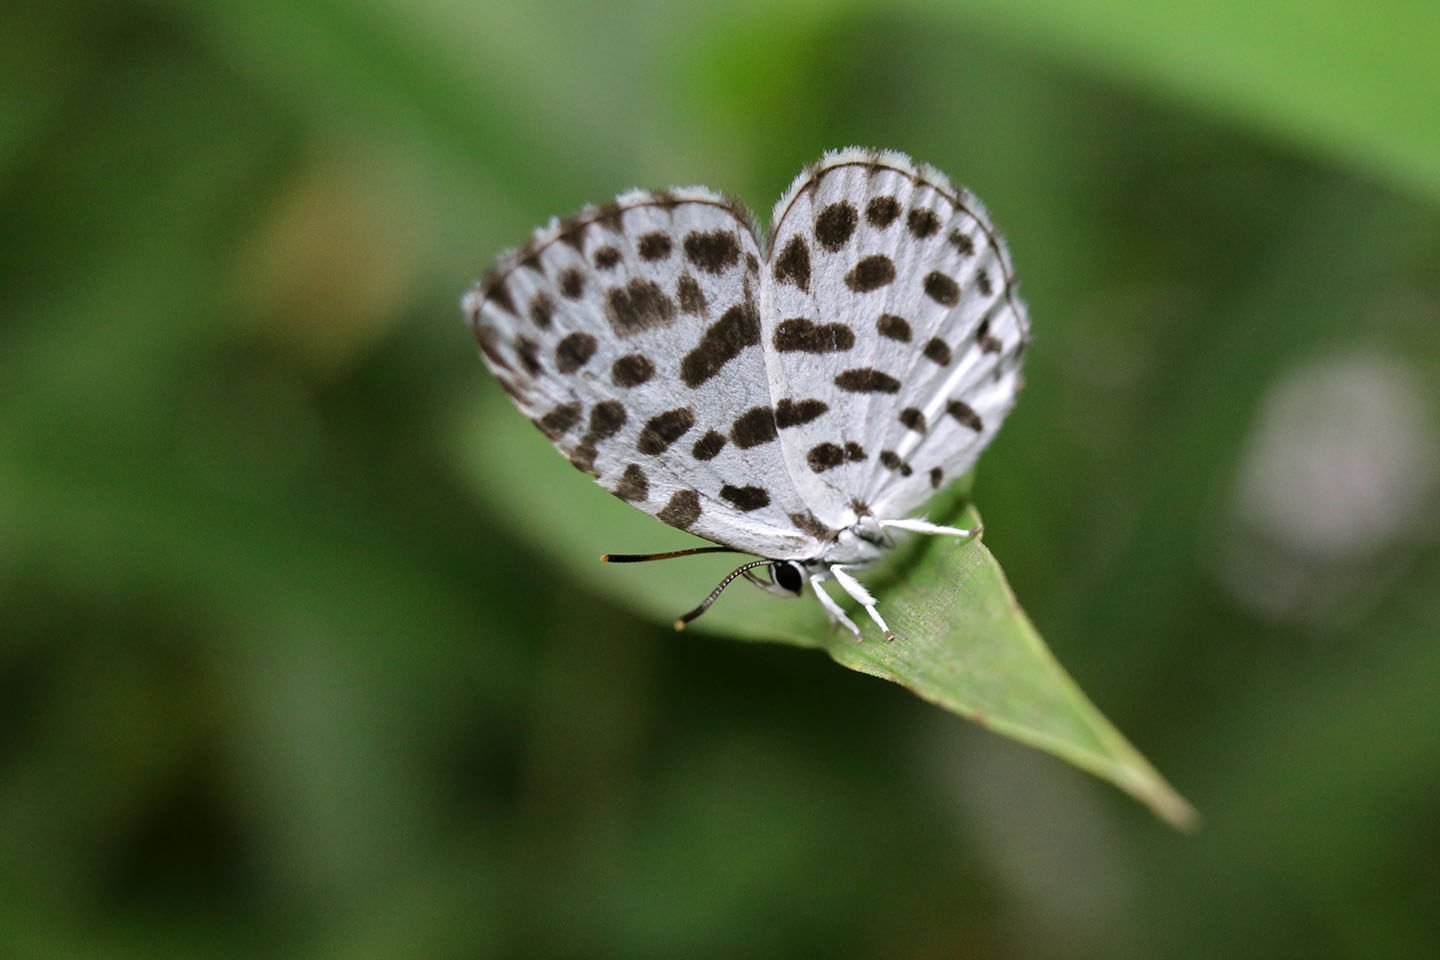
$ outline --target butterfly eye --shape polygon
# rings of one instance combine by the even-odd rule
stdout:
[[[785,590],[798,596],[801,592],[803,584],[803,575],[798,565],[792,561],[777,561],[771,563],[769,567],[769,574],[774,583]]]

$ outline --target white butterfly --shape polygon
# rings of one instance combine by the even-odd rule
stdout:
[[[862,635],[822,583],[832,577],[893,640],[872,596],[851,573],[881,558],[897,531],[969,537],[979,533],[909,517],[947,481],[969,470],[1015,402],[1029,326],[1004,243],[978,200],[937,171],[898,153],[851,148],[830,153],[796,179],[773,212],[774,235],[767,238],[741,204],[701,187],[632,192],[541,228],[521,248],[504,254],[461,303],[487,364],[517,405],[572,463],[616,495],[664,522],[722,545],[653,556],[608,556],[614,562],[721,551],[759,555],[730,574],[677,628],[701,614],[738,575],[781,595],[800,595],[807,579],[832,622]],[[768,566],[768,581],[751,572]]]

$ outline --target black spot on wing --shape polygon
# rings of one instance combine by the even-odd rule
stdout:
[[[947,239],[952,246],[954,246],[961,256],[969,256],[974,254],[974,243],[971,237],[957,229],[949,234]]]
[[[935,467],[930,470],[929,477],[932,489],[939,489],[943,481],[944,476],[943,471],[940,467]]]
[[[699,344],[682,359],[681,368],[682,380],[693,390],[716,375],[726,363],[738,356],[744,348],[760,344],[761,329],[758,314],[753,299],[747,296],[745,301],[730,308],[706,330]]]
[[[526,370],[531,376],[536,376],[541,372],[542,368],[538,358],[539,345],[534,341],[526,337],[522,336],[517,338],[515,350]]]
[[[952,351],[948,344],[938,337],[930,339],[926,344],[923,351],[926,357],[937,364],[943,366],[948,365],[952,358]]]
[[[650,380],[655,372],[655,365],[646,355],[635,353],[620,357],[611,365],[611,380],[618,386],[628,388],[638,386]]]
[[[606,315],[615,334],[620,337],[629,337],[649,329],[668,326],[673,323],[675,312],[675,303],[656,283],[639,277],[631,279],[625,287],[614,287],[606,292]]]
[[[827,404],[817,399],[808,399],[797,402],[785,397],[776,404],[775,418],[777,426],[782,429],[802,425],[816,419],[828,410]]]
[[[987,316],[976,326],[975,339],[983,353],[1000,353],[1003,349],[1003,343],[998,339],[989,333],[990,320]]]
[[[578,299],[583,295],[585,286],[585,275],[580,269],[572,267],[562,271],[558,279],[558,286],[565,297],[573,300]]]
[[[879,196],[871,199],[866,208],[866,218],[868,223],[875,227],[883,229],[893,223],[900,213],[900,205],[894,196]]]
[[[707,308],[706,298],[698,283],[692,276],[686,274],[681,276],[677,282],[677,294],[682,312],[693,315],[704,315]]]
[[[855,229],[858,219],[855,207],[847,201],[838,201],[827,206],[816,218],[814,230],[815,237],[822,247],[830,251],[837,251],[849,240]]]
[[[622,217],[625,209],[618,203],[613,201],[603,205],[597,209],[593,222],[598,223],[614,233],[620,234],[624,232]]]
[[[621,261],[621,255],[617,249],[611,246],[604,246],[595,250],[592,256],[593,262],[598,269],[605,270],[612,270]]]
[[[494,304],[512,315],[516,314],[516,308],[509,291],[501,281],[492,278],[486,284],[483,295],[484,300]]]
[[[806,460],[812,471],[819,473],[840,465],[845,461],[845,452],[841,447],[833,443],[825,442],[814,447],[806,454]]]
[[[773,343],[778,352],[802,352],[819,354],[850,350],[855,345],[855,337],[851,328],[839,323],[817,325],[809,319],[801,317],[781,321],[776,327]]]
[[[837,538],[838,533],[821,522],[809,511],[788,514],[788,519],[798,530],[815,539],[825,541],[832,541]]]
[[[948,413],[963,425],[978,432],[984,429],[983,422],[977,412],[967,404],[959,400],[952,400],[946,409]]]
[[[591,442],[607,439],[617,433],[624,425],[627,419],[627,415],[624,405],[618,401],[610,400],[598,403],[591,413],[586,441]]]
[[[867,455],[863,448],[857,443],[851,441],[845,443],[843,450],[846,461],[851,462],[857,462],[867,460]]]
[[[578,214],[562,221],[559,239],[577,252],[583,254],[583,249],[586,229],[589,225],[589,221],[581,221]]]
[[[718,230],[707,233],[693,231],[686,235],[683,244],[687,259],[698,269],[713,274],[720,274],[736,264],[739,259],[740,249],[738,240],[734,232],[726,230]]]
[[[693,411],[688,406],[670,410],[651,418],[643,427],[637,441],[637,451],[652,456],[662,453],[681,436],[690,430],[695,420]]]
[[[835,377],[834,381],[835,385],[846,391],[861,393],[897,393],[901,386],[900,382],[890,375],[873,368],[859,368],[845,371]]]
[[[773,410],[766,405],[750,409],[735,420],[730,431],[730,438],[739,449],[747,449],[773,441],[777,436],[777,429]]]
[[[563,374],[572,373],[586,364],[594,354],[597,348],[597,342],[592,335],[582,332],[574,332],[561,339],[554,349],[557,370]]]
[[[919,239],[925,239],[939,231],[941,225],[938,216],[931,210],[920,208],[912,208],[907,217],[907,225],[912,235]]]
[[[912,336],[912,332],[909,324],[904,318],[891,314],[882,314],[877,320],[876,324],[877,330],[884,337],[901,342],[909,342]]]
[[[683,489],[675,492],[663,509],[656,514],[657,518],[667,524],[683,530],[691,527],[701,514],[700,500],[698,491],[691,489]]]
[[[894,451],[884,449],[878,457],[882,465],[891,470],[897,472],[903,477],[909,477],[913,472],[911,466],[903,461]]]
[[[727,484],[721,487],[720,496],[741,511],[748,512],[759,509],[769,505],[770,499],[767,491],[763,488],[751,485],[739,487]]]
[[[709,461],[719,454],[726,444],[727,440],[724,434],[711,430],[695,442],[692,448],[692,455],[696,460]]]
[[[926,419],[924,413],[917,408],[909,407],[902,410],[899,416],[899,421],[909,429],[923,433],[926,429]]]
[[[528,310],[529,319],[540,329],[548,329],[551,325],[555,307],[553,299],[545,293],[539,293],[531,300]]]
[[[853,292],[869,292],[890,284],[895,279],[895,267],[890,258],[884,255],[877,254],[862,258],[845,277],[844,282]]]
[[[621,499],[630,502],[640,502],[648,499],[648,478],[641,467],[632,463],[627,466],[619,482],[612,492]]]
[[[657,231],[642,235],[639,239],[637,246],[638,253],[641,259],[647,262],[658,262],[666,259],[671,255],[673,244],[670,236],[663,232]]]
[[[786,245],[777,259],[772,273],[777,282],[793,284],[801,290],[808,292],[811,270],[810,260],[808,247],[800,236],[795,235]]]
[[[937,271],[933,271],[925,277],[923,284],[925,293],[934,301],[945,306],[953,306],[958,302],[960,291],[959,285],[950,277]]]
[[[582,409],[580,403],[570,403],[555,407],[536,422],[537,427],[550,439],[554,441],[572,429],[580,422],[582,415]]]
[[[500,349],[502,341],[501,337],[497,330],[488,324],[477,323],[474,329],[474,335],[480,348],[488,361],[497,368],[508,371],[513,371],[513,367]]]
[[[570,452],[568,457],[569,461],[576,469],[594,476],[599,476],[593,467],[597,454],[596,448],[592,442],[583,441]]]
[[[993,291],[993,286],[988,271],[982,269],[977,271],[975,278],[976,287],[982,295],[987,297],[991,295]]]

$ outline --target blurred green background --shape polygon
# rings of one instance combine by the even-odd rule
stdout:
[[[1434,4],[1060,2],[675,4],[67,1],[7,11],[0,63],[0,954],[9,957],[293,956],[366,957],[1135,957],[1433,956],[1440,934],[1440,180],[1440,14]],[[807,651],[684,633],[618,599],[648,574],[568,552],[565,533],[614,502],[533,436],[500,445],[489,424],[515,415],[476,357],[456,301],[495,255],[545,219],[636,185],[705,184],[738,194],[763,215],[803,164],[850,142],[905,150],[977,190],[1008,234],[1036,331],[1025,394],[978,474],[988,542],[1040,631],[1091,697],[1203,813],[1199,834],[1177,835],[1112,788]],[[549,510],[506,510],[499,461],[521,464]],[[647,550],[658,525],[637,513],[620,550]],[[698,565],[691,591],[662,597],[678,614],[713,582]]]

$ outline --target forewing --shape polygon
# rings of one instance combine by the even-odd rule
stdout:
[[[743,209],[708,190],[694,188],[658,194],[636,191],[539,230],[524,247],[505,255],[463,301],[465,314],[489,367],[518,406],[569,460],[618,497],[670,524],[721,544],[771,557],[811,556],[820,543],[809,532],[805,502],[791,484],[776,441],[772,405],[760,343],[760,256],[755,231]]]
[[[775,233],[765,281],[765,341],[773,391],[787,384],[810,384],[825,413],[783,435],[788,463],[813,510],[830,524],[844,526],[849,516],[868,511],[883,518],[904,516],[928,499],[943,483],[969,469],[1010,411],[1021,383],[1020,363],[1028,333],[1027,313],[1017,296],[1006,246],[977,200],[934,169],[916,164],[901,153],[852,150],[834,152],[798,178],[775,209]]]

